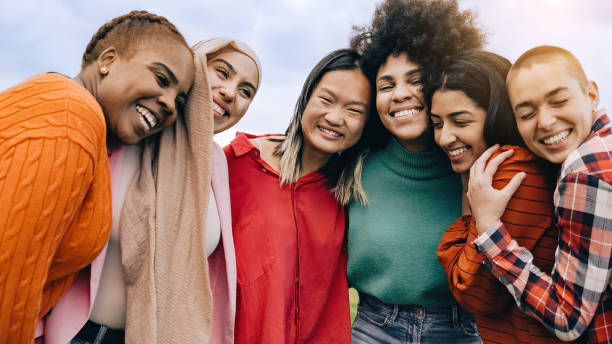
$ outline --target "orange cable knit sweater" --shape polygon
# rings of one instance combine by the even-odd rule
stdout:
[[[100,106],[87,90],[62,75],[49,73],[35,76],[14,87],[0,93],[0,343],[33,343],[36,322],[48,312],[73,281],[78,271],[86,267],[105,246],[110,232],[111,218],[111,203],[105,120]]]

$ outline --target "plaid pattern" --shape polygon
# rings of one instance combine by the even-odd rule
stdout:
[[[612,257],[612,126],[604,110],[600,110],[590,135],[580,147],[569,155],[562,167],[554,197],[555,210],[558,220],[559,242],[555,255],[555,265],[550,276],[533,266],[533,255],[527,250],[518,246],[508,233],[503,223],[499,221],[474,241],[477,246],[487,257],[484,263],[508,289],[521,309],[538,319],[561,340],[574,340],[587,331],[587,340],[592,343],[612,343],[612,281],[611,277]]]

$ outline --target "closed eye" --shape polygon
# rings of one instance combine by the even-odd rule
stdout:
[[[559,106],[564,104],[570,99],[566,98],[564,99],[553,101],[552,100],[551,105],[555,106]]]
[[[252,95],[250,90],[246,88],[240,88],[239,90],[242,95],[247,98],[250,99]]]
[[[228,78],[229,74],[227,71],[222,68],[217,68],[216,70],[218,74],[219,74],[221,78],[226,79]]]
[[[158,84],[163,88],[164,88],[168,87],[170,83],[168,78],[163,74],[159,72],[155,72],[155,74]]]

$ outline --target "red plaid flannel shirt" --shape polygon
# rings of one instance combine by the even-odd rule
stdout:
[[[554,197],[555,211],[558,219],[559,239],[552,274],[548,275],[533,265],[533,255],[526,249],[518,246],[508,233],[500,220],[477,238],[474,242],[487,257],[485,264],[498,279],[507,287],[521,309],[538,319],[561,340],[575,340],[587,331],[587,340],[592,343],[607,343],[612,342],[612,178],[612,125],[604,110],[600,110],[590,135],[578,149],[571,153],[563,164]]]

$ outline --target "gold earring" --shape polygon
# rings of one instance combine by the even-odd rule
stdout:
[[[101,67],[100,69],[100,73],[103,75],[109,74],[108,73],[108,68],[104,66],[105,67]]]

